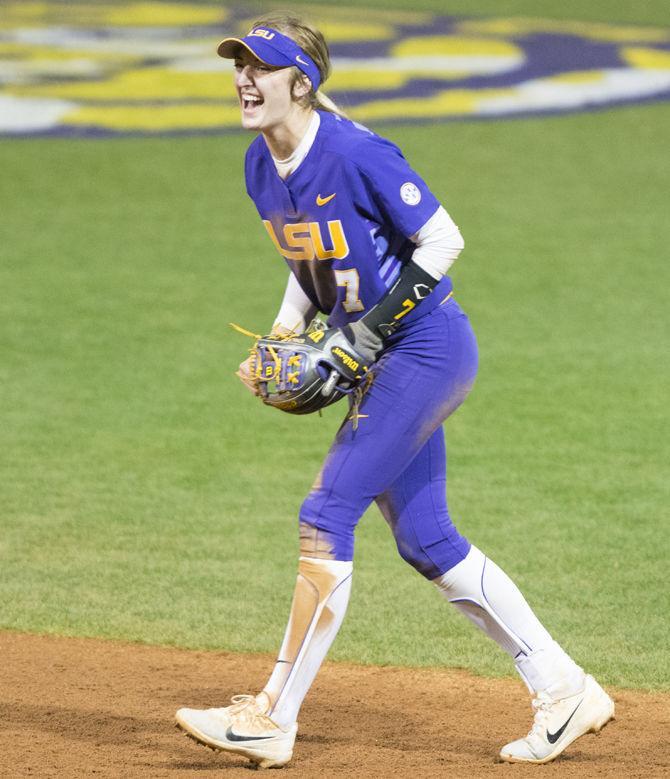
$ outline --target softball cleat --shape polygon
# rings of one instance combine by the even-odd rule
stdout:
[[[584,734],[599,732],[614,716],[614,702],[591,676],[586,675],[584,688],[577,694],[562,698],[553,698],[546,692],[539,692],[532,703],[535,714],[531,730],[525,738],[514,741],[503,747],[499,756],[503,761],[513,763],[533,763],[540,764],[550,762],[560,755],[571,743]]]
[[[266,715],[257,702],[255,696],[245,695],[237,695],[232,698],[233,705],[222,708],[197,709],[181,708],[176,713],[176,724],[189,736],[202,744],[214,749],[243,755],[261,768],[282,767],[291,760],[298,725],[294,723],[289,731],[282,730]]]

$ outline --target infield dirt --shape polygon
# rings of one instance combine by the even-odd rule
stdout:
[[[599,736],[584,736],[560,759],[546,766],[507,765],[495,761],[500,745],[527,732],[531,715],[525,688],[516,680],[477,678],[464,671],[325,664],[303,708],[294,759],[280,776],[293,777],[506,777],[658,777],[670,775],[670,694],[610,689],[616,701],[617,717]],[[190,741],[173,726],[175,709],[184,704],[199,707],[226,705],[231,694],[259,690],[273,662],[268,656],[197,652],[108,641],[39,636],[2,632],[0,636],[0,701],[2,724],[0,731],[0,776],[5,777],[206,777],[249,777],[249,763],[243,758],[213,752]]]

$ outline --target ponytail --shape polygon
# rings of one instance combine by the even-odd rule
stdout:
[[[344,118],[348,118],[345,112],[335,104],[333,100],[320,90],[318,90],[314,95],[314,102],[313,107],[317,110],[323,110],[335,114]]]

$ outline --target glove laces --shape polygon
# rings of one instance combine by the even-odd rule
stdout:
[[[359,408],[365,394],[369,389],[374,379],[374,375],[372,372],[368,372],[365,377],[354,389],[352,395],[351,413],[348,418],[352,421],[352,429],[355,431],[358,427],[358,420],[367,416],[359,414]]]

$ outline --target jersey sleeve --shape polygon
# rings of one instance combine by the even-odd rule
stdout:
[[[416,248],[412,256],[412,260],[432,276],[438,280],[445,275],[464,247],[464,241],[458,228],[444,208],[440,206],[436,212],[416,234],[412,237],[412,241],[416,244]]]
[[[354,194],[362,195],[361,189],[365,189],[364,201],[370,199],[377,206],[383,219],[388,221],[407,238],[414,236],[438,210],[440,204],[419,174],[412,169],[397,146],[377,136],[371,136],[355,146],[350,155],[353,176],[360,179],[351,183]]]

